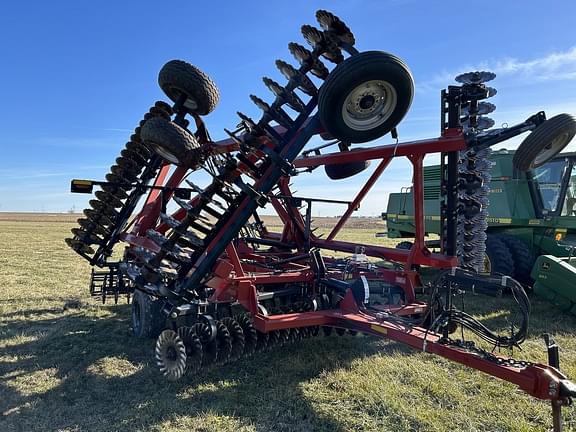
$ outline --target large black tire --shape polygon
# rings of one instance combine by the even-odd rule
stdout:
[[[192,169],[196,169],[201,160],[201,154],[198,149],[200,146],[197,140],[191,133],[172,122],[162,118],[158,117],[149,120],[142,126],[141,133],[141,138],[146,145],[153,149],[156,153],[169,162],[173,164],[186,167]]]
[[[159,85],[167,96],[175,103],[183,93],[189,99],[184,103],[184,107],[189,113],[201,115],[206,115],[214,110],[219,101],[219,91],[216,85],[209,76],[194,66],[184,61],[178,60],[172,60],[165,64],[160,71],[158,78]]]
[[[514,265],[514,278],[523,283],[531,285],[533,281],[530,275],[535,261],[535,257],[528,244],[518,238],[511,235],[501,235],[500,237],[509,249],[513,257]]]
[[[414,92],[413,78],[407,66],[397,57],[389,53],[378,51],[368,51],[353,56],[338,65],[327,78],[319,92],[318,108],[322,125],[335,138],[348,143],[360,143],[374,140],[388,133],[400,122],[407,112],[411,104]]]
[[[525,138],[514,154],[513,163],[516,168],[522,171],[526,171],[541,166],[551,159],[563,150],[573,138],[576,134],[576,120],[571,114],[559,114],[547,120],[540,125]]]
[[[132,331],[133,335],[139,338],[150,338],[157,337],[164,327],[165,321],[161,311],[162,310],[163,302],[139,290],[135,290],[132,299],[132,312],[131,316],[132,324]]]
[[[500,236],[496,235],[488,235],[486,242],[486,257],[488,261],[487,265],[483,269],[484,272],[494,275],[503,275],[514,276],[514,262],[512,254]]]

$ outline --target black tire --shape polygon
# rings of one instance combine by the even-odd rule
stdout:
[[[389,53],[378,51],[368,51],[353,56],[338,65],[330,74],[320,89],[319,94],[318,108],[321,121],[325,129],[336,138],[347,143],[360,143],[374,140],[388,133],[400,122],[407,112],[411,104],[414,92],[413,78],[407,66],[397,57]],[[344,115],[345,105],[356,109],[353,111],[347,109]],[[370,86],[360,89],[359,87],[370,82]]]
[[[330,179],[335,180],[343,179],[351,177],[367,169],[370,164],[370,161],[360,161],[356,162],[353,162],[341,164],[335,164],[325,165],[325,171],[327,175]]]
[[[186,95],[188,99],[184,104],[184,109],[188,112],[193,114],[204,115],[208,114],[214,110],[219,101],[219,91],[216,85],[209,76],[194,66],[184,61],[178,60],[172,60],[165,64],[160,71],[158,78],[159,85],[164,92],[172,101],[176,102],[182,94]]]
[[[514,154],[513,163],[516,168],[522,171],[526,171],[541,166],[551,159],[563,150],[573,138],[576,134],[576,120],[572,115],[563,113],[555,116],[547,120],[540,125],[525,138]]]
[[[165,320],[161,312],[162,308],[163,302],[139,290],[135,290],[132,299],[132,312],[131,316],[132,324],[132,331],[133,335],[139,338],[150,338],[157,337],[160,333],[164,326]]]
[[[487,256],[489,266],[484,267],[484,272],[494,275],[503,275],[514,276],[514,262],[512,254],[502,239],[497,235],[488,235],[486,242],[486,258]]]
[[[170,163],[192,169],[197,168],[201,160],[201,154],[198,149],[200,146],[195,137],[187,131],[174,123],[159,117],[148,120],[143,126],[141,132],[142,140],[159,155]]]
[[[500,237],[506,245],[512,254],[514,263],[514,273],[513,277],[520,282],[531,285],[533,281],[530,275],[535,261],[535,257],[529,246],[523,241],[511,235],[501,235]]]
[[[413,244],[413,242],[407,241],[403,241],[399,243],[394,247],[397,249],[409,250],[412,248]]]

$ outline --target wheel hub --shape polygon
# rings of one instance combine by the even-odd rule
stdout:
[[[392,85],[386,81],[378,80],[372,80],[363,83],[352,90],[345,99],[342,111],[342,117],[347,126],[359,131],[372,129],[379,126],[387,120],[393,112],[397,104],[397,95],[396,91]]]

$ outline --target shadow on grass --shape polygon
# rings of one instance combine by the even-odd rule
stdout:
[[[94,431],[135,431],[172,422],[178,423],[183,416],[200,418],[190,420],[200,430],[235,430],[231,426],[200,425],[208,414],[232,417],[231,424],[250,425],[260,431],[345,431],[345,427],[329,417],[319,414],[302,393],[301,384],[326,372],[349,366],[354,359],[380,352],[414,352],[395,344],[384,345],[375,339],[364,337],[319,337],[284,347],[205,372],[202,376],[185,378],[182,382],[170,383],[161,377],[152,363],[153,341],[136,339],[129,334],[129,306],[108,307],[109,316],[98,318],[85,311],[62,316],[31,321],[16,320],[6,323],[0,336],[5,345],[0,354],[5,360],[0,365],[0,431],[65,430]]]
[[[477,316],[483,324],[496,331],[509,331],[511,318],[517,323],[520,317],[519,310],[514,300],[510,294],[498,298],[482,296],[466,295],[464,299],[465,311],[470,314]],[[546,333],[564,334],[576,336],[576,316],[563,311],[550,303],[530,294],[531,311],[529,321],[529,334],[534,336]],[[455,305],[457,308],[461,308],[460,298],[456,298]]]

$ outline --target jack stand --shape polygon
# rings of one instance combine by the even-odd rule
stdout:
[[[559,370],[559,348],[553,338],[548,334],[544,334],[543,336],[547,348],[548,358],[548,364],[553,367]],[[562,400],[552,400],[551,403],[552,408],[553,428],[553,432],[563,432],[562,412],[561,414],[563,402]]]

